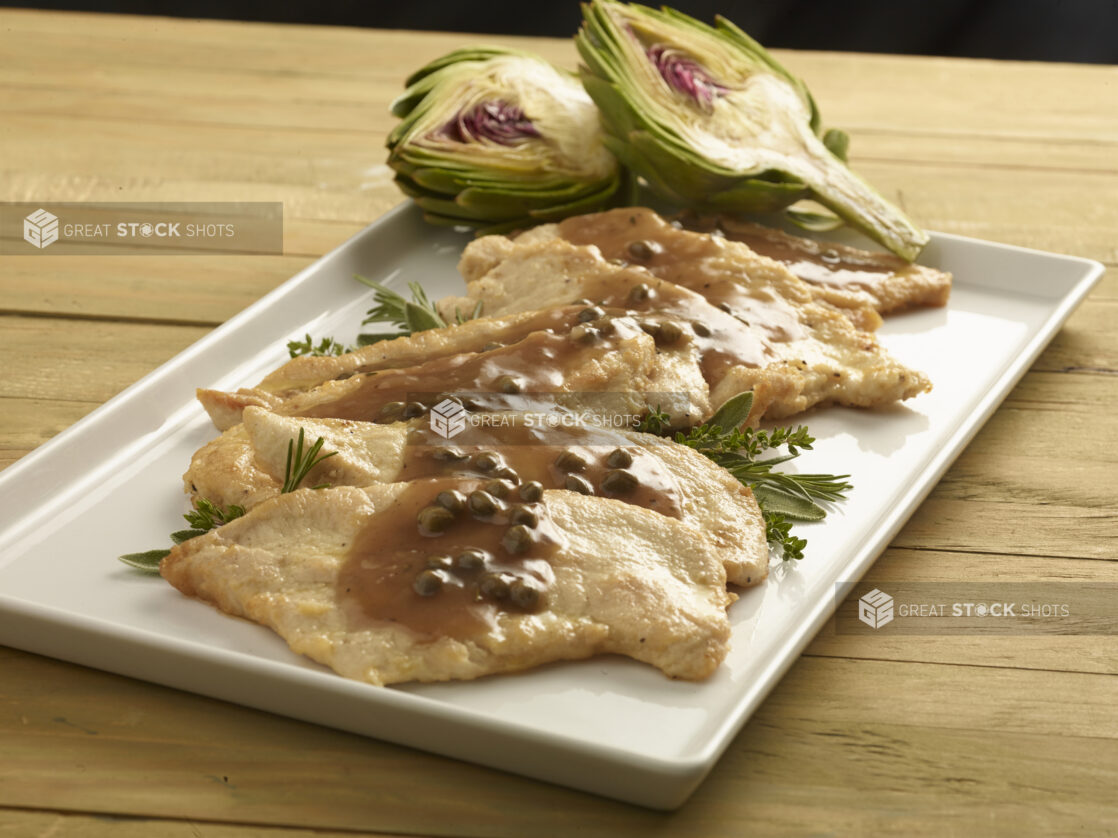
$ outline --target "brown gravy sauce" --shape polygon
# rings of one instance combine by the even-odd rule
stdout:
[[[338,575],[337,590],[339,601],[352,624],[396,623],[421,634],[464,639],[494,629],[500,611],[531,613],[545,609],[548,589],[555,579],[549,560],[563,547],[563,536],[550,523],[544,502],[503,504],[495,514],[482,519],[462,509],[444,531],[436,534],[423,531],[418,521],[421,511],[434,505],[441,491],[471,492],[482,487],[483,481],[449,477],[418,481],[409,485],[391,506],[377,513],[359,533]],[[530,508],[538,523],[530,531],[530,542],[522,551],[510,552],[506,545],[512,511],[517,506]],[[437,589],[424,595],[417,591],[417,585],[430,578],[438,578]],[[534,590],[534,597],[514,596],[514,591]],[[473,554],[468,562],[460,558],[469,551]]]
[[[533,332],[546,331],[565,334],[578,322],[577,317],[583,306],[566,306],[533,312],[517,322],[505,324],[502,328],[478,333],[476,343],[442,351],[438,348],[412,351],[389,359],[383,356],[371,358],[343,376],[347,378],[352,375],[413,366],[456,354],[485,351],[486,347],[492,344],[511,344],[521,341]]]
[[[545,489],[564,488],[571,475],[585,481],[589,493],[611,497],[678,518],[682,516],[682,497],[674,477],[660,460],[616,431],[606,428],[529,426],[522,416],[506,415],[509,422],[470,427],[449,443],[422,424],[410,430],[400,480],[409,484],[391,506],[379,512],[357,536],[338,576],[338,597],[350,619],[358,624],[395,622],[423,635],[465,638],[494,629],[500,612],[533,613],[545,610],[554,576],[550,562],[563,548],[566,540],[549,518],[543,496]],[[455,510],[440,513],[453,521],[435,532],[423,525],[424,513],[434,507]],[[473,503],[477,495],[488,506],[480,508]]]
[[[794,275],[809,283],[839,287],[848,286],[869,290],[908,266],[907,262],[893,254],[860,250],[840,245],[817,242],[757,224],[712,216],[683,218],[686,228],[701,232],[720,231],[726,238],[744,243],[757,253],[784,264]]]
[[[711,353],[710,368],[722,368],[733,363],[756,367],[765,365],[776,357],[772,345],[802,338],[807,334],[797,310],[773,289],[744,286],[725,271],[711,268],[707,261],[722,254],[722,245],[714,238],[681,231],[667,224],[650,209],[634,208],[570,218],[559,223],[560,235],[571,243],[597,246],[605,258],[637,264],[661,279],[691,291],[717,310],[717,316],[685,294],[660,286],[660,300],[650,307],[705,323],[717,334],[698,342],[701,353]]]
[[[529,418],[515,414],[495,414],[479,417],[487,423],[468,427],[451,441],[445,440],[423,425],[410,429],[399,481],[451,475],[511,483],[510,497],[525,483],[537,482],[545,489],[566,489],[568,476],[581,477],[583,493],[614,498],[677,518],[682,517],[682,497],[674,477],[661,460],[617,431],[606,427],[528,425]],[[608,476],[620,470],[628,474]]]
[[[463,353],[441,357],[403,369],[387,369],[367,374],[339,398],[307,408],[294,414],[300,416],[375,421],[383,419],[382,410],[387,404],[407,402],[413,395],[464,392],[494,393],[487,409],[507,407],[500,398],[501,394],[558,392],[563,390],[566,373],[616,349],[621,341],[634,337],[639,333],[638,326],[619,321],[612,334],[593,344],[581,343],[564,334],[542,331],[533,332],[517,343],[480,353]]]

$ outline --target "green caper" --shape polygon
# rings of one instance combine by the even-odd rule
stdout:
[[[484,485],[483,489],[491,495],[500,499],[506,499],[514,487],[509,481],[502,480],[498,479],[489,481]]]
[[[717,307],[723,311],[728,313],[732,313],[733,309],[731,305],[727,302],[724,301],[717,304]]]
[[[576,342],[589,345],[598,341],[601,337],[601,332],[596,328],[587,324],[581,324],[574,327],[570,332],[570,338]]]
[[[427,569],[434,570],[441,570],[450,569],[453,565],[453,560],[449,555],[441,554],[435,554],[427,556],[425,564]]]
[[[459,512],[465,507],[466,499],[462,492],[454,490],[446,490],[438,493],[435,500],[436,504],[452,512]]]
[[[460,569],[473,570],[481,568],[486,563],[486,554],[481,550],[474,548],[467,548],[460,553],[455,560]]]
[[[628,450],[621,448],[617,448],[608,455],[606,462],[609,467],[617,469],[623,468],[627,468],[633,463],[633,456]]]
[[[444,532],[455,522],[455,514],[444,507],[432,505],[424,508],[418,513],[417,520],[420,530],[425,534],[436,534]]]
[[[455,404],[462,405],[462,399],[452,392],[445,391],[438,394],[433,401],[433,403],[438,404],[444,401],[450,401]]]
[[[614,469],[606,472],[601,483],[602,490],[611,494],[625,494],[634,490],[637,486],[639,481],[631,472],[621,469]]]
[[[404,418],[414,418],[423,415],[427,409],[423,404],[419,402],[411,401],[406,404],[402,414]]]
[[[572,474],[568,474],[565,480],[564,486],[568,490],[580,493],[586,495],[593,495],[593,488],[589,481],[580,475]]]
[[[573,301],[571,305],[576,306],[590,306],[593,304],[592,301],[586,298],[580,298]]]
[[[427,569],[418,573],[413,583],[413,590],[421,596],[433,596],[441,590],[444,581],[442,575],[436,570]]]
[[[508,553],[515,555],[527,551],[532,545],[532,537],[531,530],[526,526],[522,524],[518,524],[510,527],[505,533],[502,539],[502,545]]]
[[[508,480],[515,484],[519,482],[519,474],[512,468],[506,465],[493,472],[494,476],[503,480]]]
[[[470,459],[472,467],[480,472],[487,473],[492,471],[500,465],[500,458],[496,453],[489,451],[480,451],[472,455]]]
[[[536,607],[540,598],[540,593],[538,588],[533,584],[526,580],[518,578],[511,583],[509,591],[509,599],[517,606],[525,610],[530,610]]]
[[[581,472],[586,468],[587,462],[582,456],[571,450],[566,450],[559,455],[555,461],[555,466],[560,470],[566,472]]]
[[[396,401],[398,402],[388,402],[382,406],[378,414],[379,420],[385,422],[398,420],[403,415],[405,408],[405,403]]]
[[[440,446],[433,449],[431,456],[437,460],[447,462],[459,462],[467,458],[467,455],[459,449],[447,446]]]
[[[521,486],[519,490],[520,497],[527,502],[539,502],[542,498],[543,492],[543,488],[542,484],[536,481],[531,481]]]
[[[637,322],[641,329],[649,335],[656,336],[659,330],[659,325],[656,321],[646,320],[641,320]]]
[[[709,326],[701,322],[692,322],[692,328],[696,335],[700,337],[711,337],[712,331]]]
[[[682,338],[683,334],[682,330],[676,322],[672,321],[664,321],[659,327],[655,336],[656,344],[670,345],[676,343]]]
[[[508,598],[510,591],[510,587],[508,582],[498,574],[494,573],[486,573],[481,578],[478,583],[479,592],[485,597],[497,600],[502,600]]]
[[[629,302],[637,304],[646,302],[649,298],[650,294],[650,289],[648,285],[644,283],[639,283],[631,288],[628,294],[628,298]]]
[[[517,394],[522,392],[522,384],[515,376],[509,375],[502,375],[497,378],[494,383],[495,387],[501,392],[507,394]]]
[[[506,345],[497,341],[492,341],[485,344],[482,349],[483,352],[488,352],[493,351],[502,348]]]
[[[595,322],[594,327],[598,329],[599,333],[604,336],[611,336],[615,334],[616,330],[616,326],[612,317],[606,316]]]
[[[578,322],[585,323],[599,319],[605,315],[605,311],[600,306],[591,306],[584,309],[578,314]]]
[[[628,253],[634,258],[639,260],[646,261],[650,259],[663,249],[657,243],[645,240],[637,240],[630,243],[627,248]]]
[[[473,515],[484,518],[493,516],[498,511],[498,502],[493,496],[482,490],[474,490],[468,497],[467,503],[470,510]]]
[[[510,524],[517,525],[523,525],[529,528],[534,528],[538,526],[539,520],[538,515],[530,508],[523,506],[516,506],[511,510],[509,518]]]

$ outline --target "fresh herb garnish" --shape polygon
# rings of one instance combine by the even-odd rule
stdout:
[[[356,274],[354,278],[375,290],[374,301],[376,305],[368,311],[362,325],[373,323],[389,323],[394,325],[398,331],[389,333],[363,333],[358,336],[358,345],[362,346],[435,328],[443,328],[449,326],[419,283],[410,282],[408,286],[412,296],[410,301],[397,292],[375,281]],[[480,316],[482,305],[479,301],[473,311],[465,315],[456,310],[455,323],[460,324]]]
[[[331,337],[323,337],[316,346],[311,336],[308,332],[302,341],[294,340],[288,342],[287,347],[290,357],[295,358],[301,356],[338,356],[353,350]]]
[[[174,544],[178,545],[244,515],[246,510],[238,505],[231,505],[225,509],[204,498],[196,500],[194,509],[183,516],[190,528],[173,532],[170,537]],[[295,491],[315,466],[339,452],[334,451],[318,457],[325,440],[320,436],[309,449],[304,450],[305,442],[304,430],[300,428],[297,440],[289,440],[284,482],[280,493],[287,493]],[[118,557],[120,561],[134,568],[150,573],[158,573],[161,560],[171,552],[169,548],[122,555]],[[329,487],[328,482],[310,487],[315,490]]]
[[[814,440],[805,426],[781,427],[765,430],[741,427],[749,415],[753,402],[753,393],[746,392],[732,398],[722,405],[707,422],[686,432],[676,432],[673,438],[676,442],[693,448],[724,468],[743,484],[751,488],[764,515],[767,541],[785,560],[802,559],[806,540],[790,535],[791,522],[817,521],[825,517],[827,511],[820,503],[840,501],[852,486],[845,479],[850,475],[797,474],[775,471],[774,467],[797,457],[804,450],[811,450]],[[659,435],[668,435],[670,416],[655,408],[637,426],[638,430]],[[786,453],[758,459],[763,452],[784,446]]]
[[[331,337],[324,337],[316,344],[308,332],[302,340],[288,341],[287,348],[291,358],[302,356],[337,356],[351,352],[361,347],[431,329],[448,327],[448,325],[422,287],[416,282],[408,283],[412,298],[408,300],[397,292],[375,281],[356,274],[355,279],[375,290],[374,300],[375,305],[367,311],[362,325],[373,323],[389,323],[395,325],[397,332],[359,333],[356,346],[348,346]],[[464,314],[456,308],[454,322],[458,325],[481,316],[482,306],[480,300],[469,314]]]
[[[242,506],[231,505],[225,510],[208,500],[199,498],[192,511],[183,515],[191,529],[176,531],[170,535],[172,541],[177,545],[243,515],[246,511]],[[122,555],[118,557],[120,561],[133,567],[151,573],[158,573],[160,560],[170,553],[170,548]]]
[[[187,533],[200,534],[244,515],[246,510],[240,505],[230,505],[226,511],[205,498],[197,500],[193,511],[183,516],[193,529],[172,534],[172,538],[176,544],[193,536],[187,535],[182,538],[175,537]]]
[[[339,453],[334,451],[319,457],[319,453],[324,444],[324,438],[320,437],[309,449],[304,452],[304,430],[300,427],[297,442],[289,439],[285,472],[285,479],[280,493],[287,493],[295,491],[313,468],[324,460]],[[327,488],[329,484],[324,483],[311,487],[313,489]]]

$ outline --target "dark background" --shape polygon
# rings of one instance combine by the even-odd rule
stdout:
[[[1118,64],[1118,0],[748,0],[673,0],[672,6],[709,22],[717,12],[725,15],[767,46],[795,48]],[[265,21],[566,37],[577,29],[581,14],[575,0],[373,0],[330,2],[307,0],[50,0],[16,2],[12,6]]]

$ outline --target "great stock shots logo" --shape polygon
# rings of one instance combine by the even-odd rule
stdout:
[[[466,428],[466,408],[460,403],[448,398],[431,407],[429,418],[431,430],[445,439],[449,439],[461,433]]]
[[[858,616],[859,620],[872,628],[877,629],[891,622],[894,618],[894,598],[876,588],[860,598],[858,606]]]
[[[30,244],[41,249],[46,247],[59,239],[59,222],[58,217],[41,208],[25,217],[23,227],[23,238]]]

